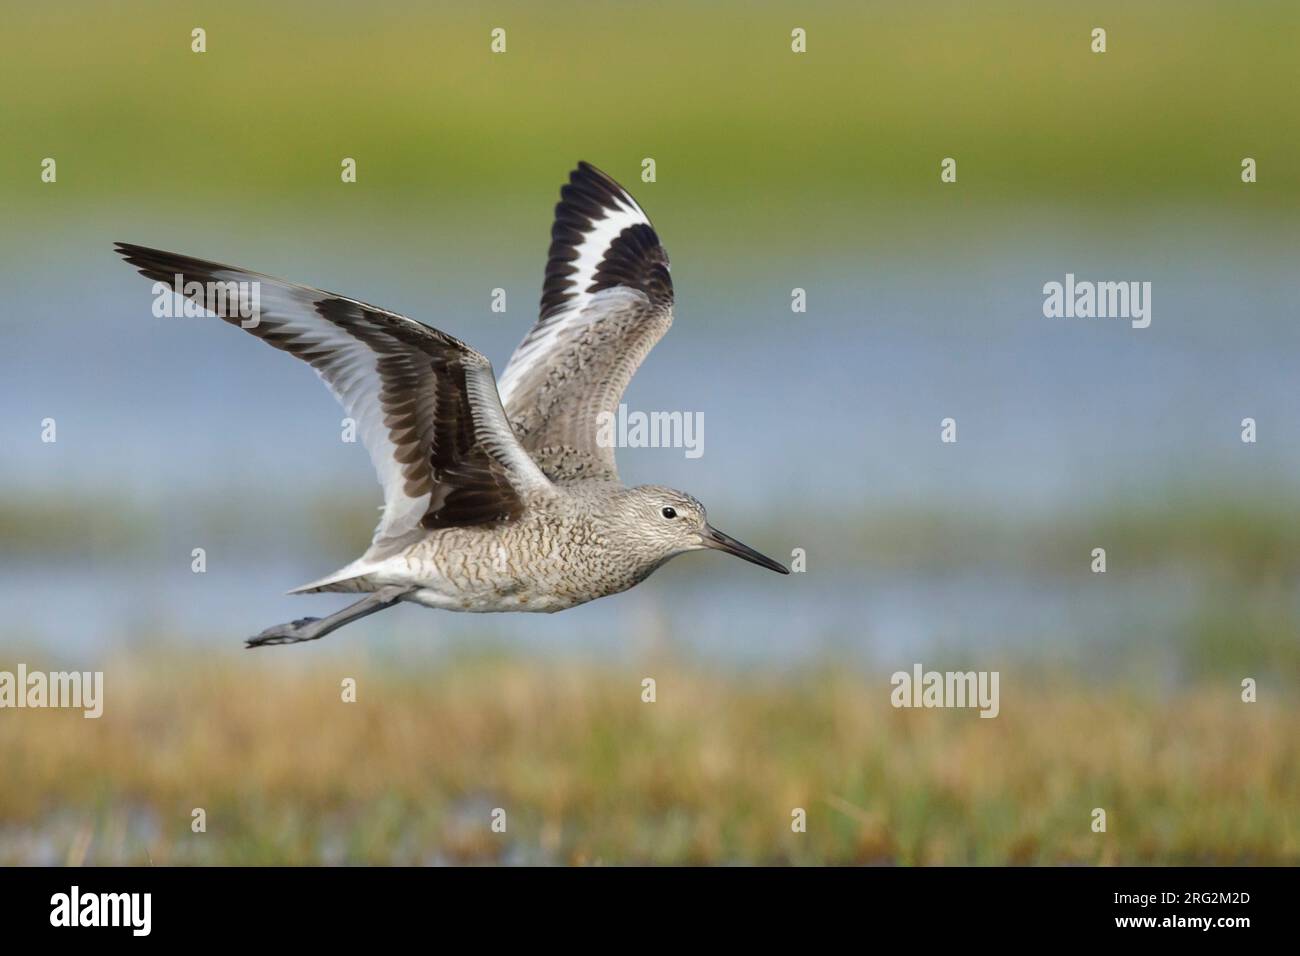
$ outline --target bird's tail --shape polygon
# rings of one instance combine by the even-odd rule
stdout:
[[[296,594],[332,592],[358,593],[376,590],[370,578],[368,567],[362,567],[359,560],[320,579],[289,590],[286,594]]]

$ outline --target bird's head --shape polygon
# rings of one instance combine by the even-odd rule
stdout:
[[[622,529],[655,566],[679,554],[708,548],[723,551],[782,574],[790,573],[784,566],[712,527],[708,522],[705,508],[698,500],[686,493],[662,486],[644,485],[628,489],[623,495],[620,510]]]

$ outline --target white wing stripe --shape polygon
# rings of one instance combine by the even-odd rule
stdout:
[[[621,209],[612,211],[604,218],[593,223],[593,229],[586,234],[577,248],[578,256],[574,263],[577,271],[569,278],[578,297],[573,303],[573,308],[580,309],[590,300],[590,294],[587,290],[594,281],[597,269],[609,250],[612,243],[627,227],[639,224],[650,224],[642,210],[634,204]]]
[[[477,436],[489,455],[508,468],[512,483],[522,490],[534,490],[548,488],[551,484],[532,459],[520,446],[505,414],[491,367],[486,365],[467,368],[465,382]]]
[[[397,535],[417,525],[431,502],[429,493],[414,499],[405,493],[405,478],[396,457],[397,450],[384,423],[379,397],[382,386],[375,354],[369,347],[332,323],[318,316],[314,309],[315,292],[263,282],[261,290],[262,311],[289,333],[309,337],[327,347],[335,354],[325,367],[313,368],[350,418],[356,422],[357,433],[368,453],[383,491],[384,510],[373,540]],[[223,279],[243,280],[248,278],[247,273],[222,271],[214,273]]]
[[[514,387],[528,369],[552,354],[567,333],[593,321],[597,317],[583,314],[594,296],[588,290],[595,280],[597,270],[607,254],[613,241],[628,227],[640,224],[651,225],[646,215],[630,197],[624,193],[620,200],[622,208],[612,210],[602,219],[596,221],[577,246],[578,257],[572,262],[576,271],[565,280],[575,296],[562,311],[539,324],[516,350],[498,383],[502,404],[509,404]]]
[[[538,326],[525,342],[521,343],[512,356],[505,371],[497,384],[503,406],[508,405],[513,391],[517,383],[527,378],[528,374],[535,366],[547,363],[553,355],[557,354],[567,339],[576,334],[581,328],[591,324],[601,316],[578,306],[554,315],[544,326]]]

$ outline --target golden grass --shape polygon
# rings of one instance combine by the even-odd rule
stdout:
[[[1231,681],[1173,693],[1109,689],[1002,674],[1000,717],[980,720],[973,711],[892,710],[887,679],[824,671],[789,676],[717,675],[670,663],[620,667],[496,658],[365,666],[291,650],[273,655],[125,658],[106,667],[105,715],[98,722],[67,711],[0,711],[0,863],[694,863],[1293,863],[1300,859],[1300,735],[1291,702],[1242,704]],[[507,833],[490,832],[490,815],[496,806],[507,810]],[[1092,808],[1107,809],[1108,833],[1090,832]],[[790,832],[793,807],[807,808],[807,833]],[[358,702],[341,702],[342,678],[357,678]],[[657,679],[657,702],[640,701],[643,675]],[[190,832],[194,807],[207,811],[207,832]]]

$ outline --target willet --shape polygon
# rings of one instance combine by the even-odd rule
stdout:
[[[673,321],[673,291],[667,256],[649,219],[627,191],[594,167],[581,162],[561,191],[553,226],[539,319],[517,348],[498,382],[486,357],[453,337],[405,316],[358,301],[230,266],[119,242],[117,251],[139,271],[312,366],[355,422],[383,486],[383,514],[367,551],[350,565],[289,593],[350,592],[367,596],[332,615],[277,625],[246,641],[249,647],[315,640],[356,619],[403,601],[457,611],[557,611],[629,589],[677,554],[715,548],[782,574],[788,569],[709,525],[703,505],[689,494],[656,484],[626,488],[618,478],[613,447],[597,439],[602,413],[613,415],[636,368]],[[218,304],[241,290],[259,289],[257,321]]]

